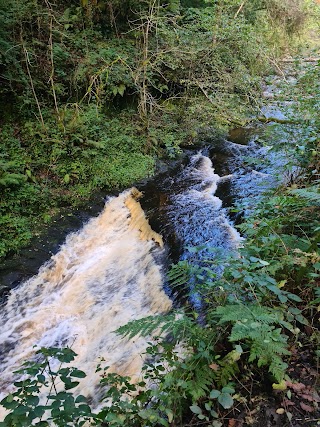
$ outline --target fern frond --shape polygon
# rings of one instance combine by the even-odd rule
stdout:
[[[22,174],[10,173],[5,172],[0,178],[0,185],[5,187],[8,186],[15,185],[19,185],[25,181],[26,179],[27,178],[23,175]]]
[[[195,270],[198,268],[191,265],[186,261],[181,261],[176,264],[172,265],[168,273],[168,278],[171,286],[173,287],[186,285],[190,280],[190,278],[194,276],[196,272]]]
[[[194,401],[196,401],[202,397],[206,396],[211,389],[214,382],[216,378],[216,373],[208,366],[203,366],[202,364],[201,369],[195,369],[193,378],[187,382],[187,386],[189,393]]]
[[[320,205],[320,191],[318,186],[310,186],[310,187],[298,189],[294,189],[290,190],[290,193],[298,196],[301,198],[305,199],[310,203],[318,205]]]
[[[144,337],[152,335],[157,329],[158,335],[160,335],[168,331],[172,327],[176,317],[176,313],[169,313],[171,314],[164,315],[150,316],[135,320],[131,321],[117,329],[116,333],[130,339],[134,337],[139,335]]]
[[[218,324],[222,324],[228,322],[235,322],[241,319],[242,322],[254,322],[256,321],[269,324],[278,323],[281,319],[278,312],[270,308],[252,304],[229,304],[229,305],[217,307],[216,310],[216,314],[220,319]]]
[[[283,360],[279,357],[274,357],[269,366],[269,372],[273,375],[276,380],[276,381],[280,382],[283,378],[284,377],[284,373],[288,367],[288,365],[282,361]]]
[[[142,336],[147,337],[153,335],[163,336],[169,334],[176,342],[185,340],[192,345],[192,341],[198,340],[206,331],[195,323],[193,319],[187,316],[182,312],[174,311],[165,315],[150,316],[129,322],[125,325],[119,328],[116,332],[121,335],[130,339],[136,336]]]
[[[269,365],[269,370],[279,382],[284,376],[287,365],[282,360],[280,356],[291,354],[287,349],[287,337],[281,333],[281,328],[276,328],[274,324],[282,324],[283,322],[280,315],[274,310],[256,305],[239,305],[229,305],[217,308],[215,313],[220,317],[219,324],[231,322],[233,325],[231,332],[228,338],[230,342],[244,342],[249,346],[250,350],[249,362],[257,361],[258,367]]]
[[[216,372],[212,370],[207,362],[201,359],[196,360],[194,354],[190,354],[187,358],[183,360],[183,363],[179,363],[171,370],[165,374],[163,380],[158,385],[163,391],[172,389],[176,390],[178,386],[183,396],[188,396],[191,400],[196,401],[202,397],[207,396],[215,383],[216,383]]]

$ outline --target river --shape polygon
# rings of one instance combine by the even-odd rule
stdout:
[[[95,369],[101,357],[112,371],[138,379],[140,373],[147,340],[140,337],[129,341],[115,334],[115,330],[129,321],[147,316],[167,313],[177,297],[166,282],[166,273],[170,263],[182,260],[199,263],[218,254],[235,251],[243,240],[233,224],[244,214],[253,208],[262,192],[276,184],[277,178],[273,155],[268,147],[260,146],[254,133],[243,143],[221,138],[203,143],[203,148],[186,152],[185,158],[168,171],[119,194],[107,197],[104,208],[100,214],[86,221],[78,231],[70,233],[54,255],[41,266],[38,273],[12,289],[1,307],[1,343],[0,347],[1,371],[0,391],[2,396],[12,390],[13,371],[34,353],[34,347],[61,347],[70,346],[78,355],[73,364],[88,373],[77,391],[91,398],[97,395],[99,377]],[[202,301],[190,284],[189,295],[190,302],[196,310],[202,311]],[[229,208],[235,205],[242,206],[237,214],[232,213]],[[188,249],[195,247],[203,248],[195,252]]]

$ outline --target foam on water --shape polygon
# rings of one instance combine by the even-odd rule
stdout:
[[[135,199],[136,191],[129,190],[109,200],[101,214],[87,223],[79,232],[69,235],[65,243],[57,254],[45,265],[40,269],[39,274],[12,291],[5,305],[1,310],[1,344],[0,348],[1,372],[0,393],[4,394],[10,392],[12,381],[12,371],[24,361],[31,357],[34,351],[33,346],[70,346],[78,355],[73,364],[90,375],[81,382],[81,389],[76,390],[88,396],[95,396],[99,377],[94,372],[101,356],[105,359],[105,364],[118,373],[135,377],[139,376],[143,361],[142,354],[146,345],[145,339],[139,338],[129,341],[118,336],[113,332],[119,327],[134,319],[166,312],[171,308],[171,302],[162,289],[163,279],[160,266],[155,262],[154,254],[162,254],[161,237],[152,231],[139,204]]]
[[[172,197],[167,210],[178,240],[181,241],[183,246],[192,246],[205,245],[212,248],[218,248],[228,250],[233,250],[239,245],[241,238],[229,218],[226,210],[222,208],[222,201],[215,195],[219,182],[225,178],[215,173],[212,162],[209,158],[201,153],[199,153],[191,157],[189,165],[177,176],[176,181],[178,185],[181,181],[189,183],[188,187],[184,186],[184,190]],[[190,257],[190,253],[186,250],[180,258],[187,259]]]

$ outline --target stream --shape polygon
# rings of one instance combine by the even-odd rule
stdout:
[[[21,258],[15,260],[18,273],[12,273],[13,263],[4,266],[0,278],[3,289],[13,288],[4,299],[1,309],[1,338],[0,343],[1,376],[0,391],[1,397],[12,390],[13,371],[34,353],[34,347],[51,347],[70,346],[78,355],[73,364],[89,374],[81,383],[75,392],[97,399],[99,376],[94,370],[102,357],[111,370],[138,380],[141,370],[146,339],[140,337],[128,341],[113,332],[131,320],[167,312],[171,309],[175,296],[164,278],[171,262],[183,260],[197,262],[236,250],[243,240],[235,226],[240,217],[252,210],[263,192],[277,184],[285,159],[259,144],[256,133],[242,128],[228,138],[204,141],[201,149],[187,151],[185,157],[172,168],[117,195],[107,197],[103,208],[101,195],[94,207],[74,215],[68,214],[54,230],[59,230],[48,245],[43,238],[36,247],[36,256],[30,247]],[[190,287],[190,303],[198,310],[202,309],[201,300]],[[241,204],[240,212],[232,213],[229,208]],[[195,252],[187,249],[197,246],[203,249]],[[44,263],[36,274],[37,264]],[[79,228],[65,236],[66,231]]]

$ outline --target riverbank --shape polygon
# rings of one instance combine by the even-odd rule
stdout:
[[[132,0],[121,4],[115,0],[110,1],[106,11],[105,6],[83,2],[79,7],[59,1],[55,5],[43,4],[35,9],[33,2],[10,1],[4,7],[0,20],[1,76],[1,112],[0,183],[1,193],[0,216],[0,258],[19,252],[39,230],[42,224],[51,224],[61,208],[84,205],[95,190],[111,191],[123,189],[140,179],[153,174],[157,158],[173,158],[184,147],[194,143],[200,133],[210,126],[222,134],[244,122],[259,106],[261,76],[273,67],[281,50],[292,42],[291,33],[299,31],[304,20],[303,11],[297,8],[293,16],[290,7],[280,7],[275,0],[273,6],[279,13],[280,25],[276,22],[269,6],[261,10],[257,5],[239,10],[236,4],[210,4],[201,0],[194,6],[184,1],[165,4]],[[273,37],[279,35],[275,51]]]

